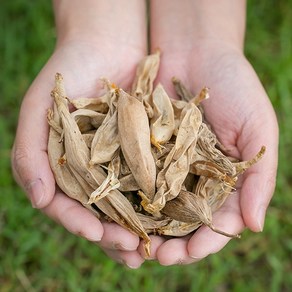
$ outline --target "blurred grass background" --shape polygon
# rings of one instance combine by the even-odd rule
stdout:
[[[258,73],[270,97],[278,116],[280,128],[280,146],[279,167],[276,191],[268,211],[264,232],[259,235],[246,231],[241,240],[232,241],[220,252],[196,264],[188,266],[160,267],[156,262],[146,262],[139,270],[130,270],[115,263],[109,259],[95,246],[78,237],[72,235],[36,210],[32,209],[26,197],[13,180],[10,167],[10,149],[13,141],[21,99],[30,84],[52,52],[55,40],[54,22],[50,1],[1,0],[0,16],[0,169],[0,291],[170,291],[292,291],[292,173],[291,155],[292,139],[292,52],[291,48],[292,8],[292,0],[248,1],[247,31],[246,38],[246,54]]]

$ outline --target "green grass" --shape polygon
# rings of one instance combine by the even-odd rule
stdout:
[[[0,192],[1,196],[0,213],[0,291],[170,291],[291,291],[292,283],[291,275],[292,269],[292,166],[291,162],[292,136],[292,51],[291,36],[292,1],[248,1],[248,9],[246,43],[246,54],[258,73],[270,97],[278,116],[280,128],[279,167],[276,191],[268,212],[264,232],[260,234],[246,232],[241,241],[232,241],[220,252],[196,264],[188,266],[160,267],[156,262],[146,262],[139,270],[130,270],[115,263],[109,259],[94,245],[69,233],[36,210],[32,209],[24,194],[13,180],[10,167],[10,151],[16,127],[18,112],[22,97],[29,85],[52,52],[55,39],[53,16],[49,1],[2,0],[1,4],[0,17],[0,58],[1,62],[0,81]]]

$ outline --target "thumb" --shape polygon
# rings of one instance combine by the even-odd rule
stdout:
[[[49,164],[47,152],[48,131],[48,127],[46,119],[46,110],[43,105],[39,105],[36,103],[40,103],[40,99],[34,101],[33,99],[24,99],[19,116],[19,121],[15,140],[11,157],[12,168],[14,176],[19,185],[25,190],[34,208],[43,208],[51,202],[55,192],[55,181]]]
[[[256,126],[254,130],[249,130],[249,133],[253,133],[249,142],[245,146],[243,152],[243,159],[249,159],[251,158],[250,154],[258,151],[259,145],[266,145],[266,151],[262,159],[249,169],[248,169],[244,175],[241,190],[241,199],[240,201],[244,220],[247,227],[256,232],[263,230],[266,211],[273,195],[276,183],[278,156],[278,130],[276,118],[273,114],[270,114],[269,118],[263,119],[266,125],[262,126]],[[266,129],[259,131],[257,129]]]

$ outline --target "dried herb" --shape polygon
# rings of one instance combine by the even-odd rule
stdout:
[[[144,242],[146,255],[150,255],[150,241],[149,234],[157,234],[169,236],[184,236],[204,225],[221,234],[232,237],[240,237],[215,228],[212,221],[212,214],[222,206],[230,194],[234,192],[238,178],[241,174],[261,159],[265,151],[264,145],[250,161],[239,161],[226,155],[225,149],[204,119],[204,115],[201,102],[210,96],[207,86],[194,96],[179,79],[173,77],[172,81],[177,94],[183,100],[177,100],[169,96],[161,84],[153,85],[159,69],[160,51],[143,58],[137,69],[136,75],[130,94],[104,78],[105,92],[101,97],[72,99],[67,97],[62,75],[57,73],[55,77],[55,86],[51,94],[54,100],[54,108],[49,110],[47,118],[50,126],[48,147],[49,161],[57,183],[63,192],[90,210],[99,218],[116,222],[139,236]],[[69,104],[75,108],[69,112]]]

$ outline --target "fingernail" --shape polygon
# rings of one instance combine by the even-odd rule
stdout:
[[[43,183],[42,183],[41,179],[36,179],[28,184],[26,188],[28,192],[29,197],[33,208],[39,208],[39,207],[45,196]]]
[[[205,257],[199,257],[191,255],[188,256],[197,261],[198,261],[204,258]]]
[[[112,248],[116,250],[120,250],[129,251],[133,249],[131,249],[126,247],[119,242],[113,242],[112,244]]]
[[[127,268],[132,269],[137,269],[140,267],[140,263],[139,265],[132,265],[128,263],[125,261],[123,261],[123,263]]]
[[[262,206],[261,206],[258,211],[257,214],[257,218],[258,228],[260,232],[262,232],[264,227],[265,218],[266,212],[266,208]]]

